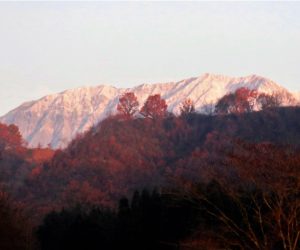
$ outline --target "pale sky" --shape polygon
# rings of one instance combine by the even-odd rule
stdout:
[[[24,102],[39,98],[45,95],[80,86],[106,84],[122,87],[130,87],[138,84],[181,80],[208,72],[233,76],[243,76],[255,74],[267,77],[293,91],[300,91],[300,2],[263,3],[259,2],[225,2],[219,3],[197,2],[87,2],[0,2],[0,116]]]

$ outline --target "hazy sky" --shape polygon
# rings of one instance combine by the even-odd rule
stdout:
[[[25,101],[39,98],[44,95],[80,86],[89,85],[108,84],[120,87],[132,86],[136,84],[180,80],[187,77],[198,76],[206,72],[238,76],[257,74],[270,78],[291,90],[300,92],[300,2],[283,3],[238,2],[220,3],[191,2],[187,3],[159,2],[147,3],[129,2],[91,2],[87,3],[69,2],[0,2],[0,116]]]

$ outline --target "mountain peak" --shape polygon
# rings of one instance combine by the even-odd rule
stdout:
[[[148,84],[144,84],[131,88],[125,89],[107,85],[102,85],[91,87],[82,87],[66,90],[60,93],[49,95],[38,100],[25,103],[0,118],[0,122],[8,124],[14,124],[18,126],[22,135],[31,147],[35,147],[39,145],[45,146],[49,144],[54,148],[64,147],[75,137],[77,133],[82,133],[108,116],[115,113],[119,96],[126,91],[133,91],[137,97],[141,107],[149,95],[160,94],[167,102],[169,111],[178,114],[181,103],[188,98],[193,100],[197,111],[202,112],[205,110],[205,106],[214,104],[224,95],[241,87],[245,87],[268,93],[278,92],[287,97],[293,96],[288,91],[274,82],[266,78],[254,74],[244,77],[233,77],[210,73],[206,73],[198,77],[194,77],[175,82]],[[300,100],[300,93],[298,96]]]

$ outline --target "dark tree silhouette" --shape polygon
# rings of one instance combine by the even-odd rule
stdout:
[[[116,239],[117,241],[116,235],[117,231],[115,226],[117,226],[116,219],[116,214],[111,211],[98,208],[84,209],[77,205],[76,207],[58,212],[53,211],[46,216],[42,225],[40,225],[37,231],[37,236],[39,240],[42,250],[77,250],[85,249],[87,250],[102,249],[106,250],[115,249]]]
[[[194,227],[196,217],[191,203],[176,199],[174,200],[168,195],[163,195],[154,190],[151,194],[148,190],[143,190],[141,194],[137,191],[134,194],[131,202],[126,198],[122,198],[119,202],[118,211],[115,213],[110,210],[106,210],[95,207],[91,209],[84,209],[79,206],[69,209],[49,213],[37,230],[37,235],[41,246],[41,250],[60,250],[73,249],[71,250],[84,249],[90,250],[97,249],[114,250],[125,249],[138,250],[142,249],[149,250],[178,250],[180,240],[187,236]]]
[[[181,116],[187,116],[187,115],[195,113],[195,107],[194,103],[191,99],[187,99],[181,104],[180,111]]]
[[[31,228],[20,207],[12,202],[11,198],[4,192],[0,190],[0,249],[7,250],[25,250],[30,249],[31,245],[33,245],[33,241],[31,237]]]
[[[272,94],[260,93],[257,98],[257,104],[258,104],[260,109],[263,110],[267,109],[268,108],[272,108],[279,107],[282,103],[280,96],[274,93]]]

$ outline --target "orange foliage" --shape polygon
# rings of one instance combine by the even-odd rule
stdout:
[[[37,148],[29,150],[30,154],[29,152],[28,160],[35,163],[40,164],[44,162],[48,161],[54,156],[55,152],[55,151],[50,148]]]

